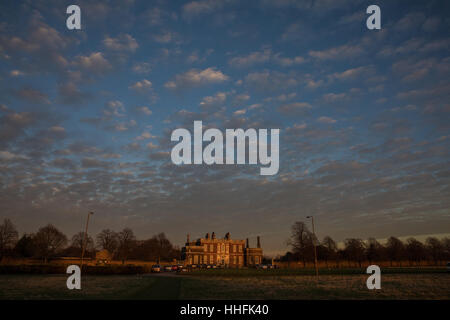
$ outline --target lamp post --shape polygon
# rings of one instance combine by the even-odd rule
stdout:
[[[315,241],[316,239],[314,223],[314,217],[312,216],[308,216],[306,217],[307,219],[311,218],[312,224],[313,238],[314,256],[314,261],[316,276],[316,280],[318,280],[318,271],[317,256],[316,245]]]
[[[94,214],[95,213],[91,211],[89,212],[88,213],[87,218],[86,227],[83,239],[82,246],[81,262],[80,269],[81,270],[83,266],[83,262],[85,249],[86,245],[87,235],[89,220],[90,216]]]

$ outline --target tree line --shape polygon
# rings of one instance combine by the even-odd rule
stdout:
[[[58,257],[80,257],[82,252],[83,244],[85,237],[85,232],[77,232],[70,240],[66,235],[51,224],[45,226],[38,229],[37,233],[25,234],[19,238],[19,234],[14,224],[9,219],[5,219],[0,225],[0,262],[4,257],[27,258],[32,258],[41,259],[45,262]],[[85,256],[93,258],[95,257],[96,250],[107,250],[115,260],[121,260],[124,264],[126,260],[167,261],[180,258],[181,251],[169,241],[164,233],[160,233],[146,240],[137,240],[131,228],[125,228],[118,232],[109,229],[105,229],[95,236],[95,241],[90,235],[86,235],[85,248]]]
[[[300,261],[305,267],[307,262],[314,262],[314,244],[316,245],[317,259],[324,262],[328,268],[329,263],[333,263],[338,266],[344,261],[355,265],[361,267],[363,262],[368,261],[368,263],[384,261],[389,261],[391,266],[395,263],[400,265],[406,261],[410,265],[419,265],[421,261],[428,261],[438,265],[445,261],[450,261],[450,238],[437,239],[436,237],[427,237],[425,244],[412,237],[407,239],[405,242],[393,236],[388,238],[386,243],[382,244],[374,238],[370,238],[365,241],[361,239],[353,238],[349,238],[345,240],[343,248],[339,248],[336,242],[329,236],[324,237],[320,242],[308,228],[304,222],[297,222],[292,225],[291,235],[287,243],[292,249],[279,259],[281,261]]]

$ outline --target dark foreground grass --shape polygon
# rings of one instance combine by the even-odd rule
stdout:
[[[450,299],[450,274],[441,273],[435,274],[392,274],[382,275],[382,290],[368,290],[366,286],[367,275],[321,275],[318,284],[313,276],[304,275],[268,276],[261,277],[255,276],[242,277],[222,276],[186,276],[142,275],[86,276],[82,278],[82,290],[67,290],[66,285],[66,275],[0,275],[0,299],[37,299],[41,300],[54,299]]]
[[[196,276],[219,277],[253,277],[296,276],[311,276],[315,275],[315,268],[279,269],[265,269],[267,270],[250,268],[248,269],[194,269],[189,275]],[[441,273],[445,273],[448,271],[443,267],[391,267],[381,269],[382,274],[420,274]],[[320,275],[366,275],[366,268],[332,268],[328,269],[322,268],[318,270]]]

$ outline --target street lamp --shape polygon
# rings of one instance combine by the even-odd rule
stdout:
[[[89,220],[90,216],[94,214],[95,213],[91,211],[89,212],[88,213],[87,218],[86,227],[83,239],[82,246],[81,262],[80,269],[81,271],[83,264],[84,254],[86,245],[87,235]]]
[[[312,224],[313,238],[314,256],[314,261],[316,276],[316,281],[318,278],[318,272],[317,255],[315,239],[316,239],[314,224],[314,217],[312,216],[308,216],[306,217],[307,219],[311,218]]]

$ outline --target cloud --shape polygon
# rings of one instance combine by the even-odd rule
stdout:
[[[131,89],[140,92],[147,92],[152,89],[152,84],[149,80],[145,79],[138,81],[129,87]]]
[[[122,33],[117,36],[119,37],[114,38],[107,36],[104,37],[103,43],[106,49],[114,51],[135,53],[134,52],[139,48],[139,45],[136,40],[131,35]]]
[[[296,102],[292,103],[284,104],[278,107],[278,111],[284,114],[289,115],[293,115],[306,114],[312,107],[309,103],[305,102]]]
[[[71,82],[67,82],[59,85],[58,88],[58,93],[59,95],[58,102],[69,105],[80,105],[86,102],[91,98],[92,98],[92,94],[83,92],[79,89],[75,83]]]
[[[273,93],[277,91],[284,90],[297,86],[300,82],[297,78],[297,75],[294,73],[284,73],[276,71],[271,71],[265,70],[260,72],[253,72],[248,74],[245,78],[245,84],[252,89],[261,93],[268,94]]]
[[[174,42],[177,43],[181,43],[181,37],[175,32],[166,30],[159,33],[153,35],[153,40],[159,43],[166,44]]]
[[[223,7],[226,3],[231,1],[223,0],[201,0],[197,1],[193,1],[188,3],[183,6],[182,10],[182,14],[185,19],[189,20],[198,16],[213,12]]]
[[[101,52],[95,52],[87,56],[77,56],[74,62],[74,65],[82,69],[89,74],[102,75],[111,70],[112,68],[111,64],[106,60]]]
[[[152,113],[152,112],[147,106],[143,106],[141,107],[137,107],[137,109],[138,111],[147,115],[151,115]]]
[[[249,55],[245,56],[234,57],[229,60],[229,64],[236,67],[247,67],[251,66],[255,64],[259,64],[264,63],[269,61],[271,56],[271,49],[267,49],[263,51],[262,52],[258,51],[250,53]]]
[[[176,75],[174,80],[165,83],[165,87],[169,89],[183,89],[205,85],[219,83],[226,81],[230,78],[221,72],[221,71],[211,67],[203,70],[195,69],[191,69],[185,73]]]
[[[317,119],[318,122],[323,123],[330,124],[335,123],[338,121],[336,120],[326,116],[322,116]]]
[[[26,157],[12,153],[8,151],[0,151],[0,160],[7,161],[9,161],[19,159],[25,159]]]
[[[364,51],[362,47],[358,45],[344,45],[340,46],[327,49],[320,51],[315,51],[313,50],[309,51],[309,55],[314,58],[321,60],[336,60],[352,58],[361,55]]]
[[[246,109],[240,109],[242,110],[238,110],[233,113],[235,116],[244,115],[246,113]]]
[[[344,100],[348,98],[347,94],[345,93],[337,93],[339,94],[333,93],[323,94],[323,98],[326,103],[332,103]]]
[[[13,93],[16,97],[29,102],[43,104],[49,104],[51,103],[47,94],[44,93],[37,89],[32,88],[27,86],[17,90],[14,90]]]
[[[24,73],[22,71],[18,70],[12,70],[10,73],[11,76],[14,77],[18,77],[24,75]]]
[[[113,100],[108,102],[107,102],[104,109],[103,110],[103,114],[107,117],[123,117],[125,112],[125,108],[122,102],[117,100]]]
[[[133,65],[132,70],[134,72],[138,74],[147,74],[151,72],[151,67],[150,63],[145,62],[141,62]]]
[[[208,96],[204,97],[200,103],[200,107],[203,109],[208,109],[213,107],[217,107],[223,105],[227,98],[227,93],[223,92],[218,92],[213,96]]]
[[[252,66],[256,64],[260,64],[267,63],[271,61],[284,67],[305,63],[306,61],[302,56],[298,56],[291,58],[287,57],[283,57],[281,53],[272,54],[271,49],[265,49],[261,51],[256,51],[244,56],[239,56],[231,58],[228,62],[231,66],[236,67],[248,67]]]

